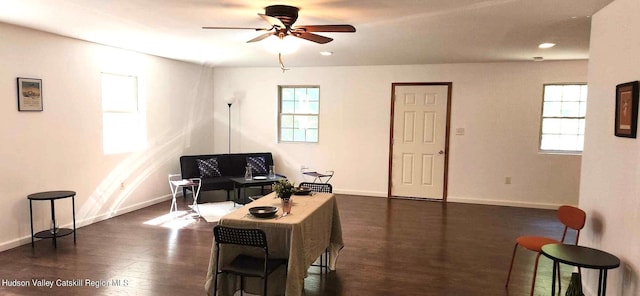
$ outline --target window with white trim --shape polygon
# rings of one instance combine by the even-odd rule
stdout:
[[[540,139],[540,150],[544,152],[581,152],[583,149],[587,95],[587,84],[544,84]]]
[[[107,73],[102,73],[102,100],[103,122],[103,152],[106,154],[113,154],[136,151],[142,149],[145,142],[146,136],[144,121],[141,114],[138,97],[138,82],[136,76],[131,76]]]
[[[279,86],[279,142],[306,142],[317,143],[319,132],[319,102],[320,98],[319,91],[319,86]]]

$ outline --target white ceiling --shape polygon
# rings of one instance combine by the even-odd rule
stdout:
[[[0,21],[98,43],[175,59],[223,67],[246,66],[278,66],[276,54],[266,51],[264,41],[248,44],[247,41],[262,33],[251,30],[202,30],[201,26],[269,27],[256,13],[264,13],[264,6],[282,4],[300,7],[297,25],[350,24],[356,27],[357,33],[317,33],[334,38],[332,42],[322,45],[291,37],[300,41],[300,48],[294,53],[284,57],[286,66],[322,66],[383,65],[523,61],[529,61],[537,55],[549,60],[588,59],[590,16],[613,0],[326,0],[131,0],[1,0]],[[544,50],[536,47],[543,42],[554,42],[557,46]],[[333,51],[334,55],[327,57],[320,56],[319,51]]]

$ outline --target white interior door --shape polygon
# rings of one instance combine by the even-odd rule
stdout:
[[[449,84],[442,85],[395,85],[394,90],[394,113],[393,121],[391,179],[391,196],[402,197],[444,199],[446,151],[446,145]]]

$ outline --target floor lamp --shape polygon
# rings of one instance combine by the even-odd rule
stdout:
[[[231,107],[233,103],[234,102],[229,101],[228,103],[227,101],[228,109],[228,152],[230,155],[231,151]]]

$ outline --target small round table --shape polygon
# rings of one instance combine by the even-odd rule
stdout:
[[[41,192],[28,195],[27,197],[29,201],[30,210],[31,232],[31,240],[32,248],[34,248],[34,238],[38,238],[45,239],[52,238],[54,247],[57,247],[56,240],[57,237],[65,236],[73,233],[74,239],[74,245],[76,242],[76,234],[75,211],[75,198],[76,192],[72,191],[49,191],[45,192]],[[44,201],[49,199],[51,206],[52,229],[41,231],[34,234],[33,224],[32,201]],[[54,200],[67,198],[71,197],[72,201],[73,223],[73,229],[59,228],[57,226],[55,215],[55,209]]]
[[[555,286],[557,270],[557,265],[560,263],[583,268],[598,269],[599,271],[598,295],[606,295],[607,270],[616,268],[620,266],[620,259],[609,253],[596,249],[580,246],[564,244],[549,244],[542,247],[542,254],[554,261],[553,265],[552,292],[551,296],[555,295]]]

